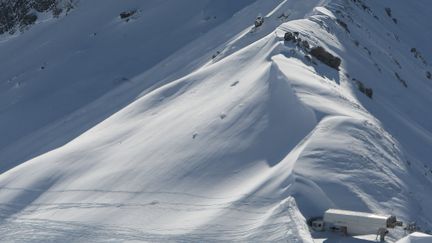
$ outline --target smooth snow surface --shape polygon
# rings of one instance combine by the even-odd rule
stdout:
[[[73,11],[63,18],[46,20],[15,36],[0,35],[0,75],[0,237],[4,242],[98,242],[102,241],[193,242],[315,242],[373,242],[376,236],[355,238],[323,233],[310,233],[305,221],[310,217],[321,216],[328,207],[393,215],[406,222],[415,221],[425,230],[432,229],[432,81],[427,78],[427,71],[431,71],[432,5],[428,0],[407,1],[339,0],[148,0],[144,1],[80,0]],[[304,50],[293,43],[282,41],[285,31],[296,31],[312,46],[322,46],[343,60],[340,70],[335,70],[314,59],[309,61]],[[356,79],[374,90],[372,100],[359,91]],[[119,18],[120,11],[138,9],[128,22]],[[394,242],[404,236],[402,230],[393,230],[387,242]],[[265,18],[263,26],[255,29],[253,23],[258,14]],[[384,10],[391,6],[391,18]],[[416,57],[410,48],[422,53]]]
[[[398,241],[396,242],[399,243],[428,243],[432,242],[432,235],[425,234],[416,232],[409,235]]]

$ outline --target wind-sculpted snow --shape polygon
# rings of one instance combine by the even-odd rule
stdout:
[[[432,241],[432,236],[430,235],[420,233],[416,232],[409,235],[398,241],[396,242],[399,243],[427,243]]]
[[[432,6],[424,1],[412,5],[403,1],[307,1],[301,0],[224,2],[191,0],[189,5],[174,1],[154,1],[122,3],[107,1],[105,9],[88,26],[83,16],[93,16],[99,3],[81,2],[71,14],[58,21],[37,24],[28,31],[0,43],[0,54],[21,48],[34,48],[49,40],[42,33],[51,33],[46,25],[61,33],[60,28],[72,23],[84,27],[78,32],[71,32],[68,38],[79,36],[66,45],[57,42],[56,50],[82,51],[71,63],[46,50],[33,60],[25,50],[4,65],[9,65],[25,57],[31,60],[22,67],[2,68],[1,115],[3,121],[0,156],[0,234],[5,241],[58,241],[237,242],[335,242],[341,240],[339,235],[310,233],[306,223],[307,218],[321,215],[328,207],[396,215],[405,222],[416,221],[425,231],[431,227],[432,166],[429,160],[432,149],[429,107],[431,103],[431,83],[427,76],[431,49],[422,43],[430,36],[409,29],[427,18],[427,12]],[[341,61],[339,71],[312,57],[303,41],[284,41],[284,32],[291,32],[313,47],[320,47]],[[154,16],[183,8],[185,14],[172,19],[166,14],[162,21]],[[23,72],[43,60],[52,63],[42,70]],[[394,242],[403,236],[402,230],[391,231],[389,241]],[[265,18],[262,27],[251,27],[258,13]],[[120,11],[133,10],[130,17],[119,18]],[[345,237],[344,242],[368,242],[363,239]],[[19,79],[22,85],[13,90],[11,84]],[[373,89],[373,95],[365,95],[364,88]],[[34,45],[28,42],[30,36],[37,37]],[[9,81],[2,81],[13,74],[19,75]],[[416,11],[423,15],[409,18]],[[426,26],[417,27],[419,31],[426,31]]]

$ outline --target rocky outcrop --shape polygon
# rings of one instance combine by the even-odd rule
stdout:
[[[68,11],[72,9],[74,5],[73,0],[0,0],[0,34],[9,33],[14,33],[18,30],[23,30],[27,26],[34,24],[37,20],[37,13],[47,12],[51,12],[53,16],[57,17],[64,11]]]
[[[323,48],[323,47],[318,46],[313,48],[312,48],[310,52],[311,55],[330,67],[335,68],[333,69],[339,70],[339,67],[341,63],[341,59],[338,57],[334,56]]]

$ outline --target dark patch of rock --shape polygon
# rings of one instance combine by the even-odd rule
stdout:
[[[338,70],[341,63],[341,59],[340,58],[333,55],[327,51],[322,47],[318,46],[311,49],[310,54],[317,59],[330,67],[335,69]]]

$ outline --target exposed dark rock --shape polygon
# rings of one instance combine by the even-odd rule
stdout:
[[[416,58],[420,60],[424,63],[423,64],[427,65],[427,62],[423,57],[420,51],[419,51],[415,48],[411,48],[411,53],[413,53],[415,58]]]
[[[37,19],[37,15],[33,13],[29,14],[28,14],[24,16],[21,22],[21,26],[27,26],[35,23]]]
[[[44,12],[54,8],[56,7],[56,0],[37,0],[33,2],[33,7],[36,11],[40,12]]]
[[[364,94],[370,98],[372,99],[373,97],[373,92],[372,88],[365,88],[365,90]]]
[[[55,7],[52,9],[52,13],[54,17],[58,17],[63,11],[63,9],[61,8]]]
[[[294,37],[293,33],[289,32],[286,32],[284,35],[284,40],[287,41],[294,41],[295,39],[295,35]]]
[[[359,41],[355,40],[354,43],[356,46],[357,48],[359,45]]]
[[[303,40],[303,39],[299,37],[299,32],[286,32],[284,35],[284,41],[290,41],[294,43],[299,47],[306,51],[307,52],[309,52],[310,46],[307,40]]]
[[[343,28],[344,28],[345,31],[349,33],[350,33],[350,31],[347,24],[343,21],[339,19],[336,20],[339,25]]]
[[[372,54],[370,50],[366,47],[363,47],[367,52],[370,57]]]
[[[404,79],[403,80],[397,72],[395,72],[395,75],[398,80],[402,83],[404,87],[408,87],[407,83]]]
[[[392,16],[392,12],[391,8],[385,8],[385,11],[388,17],[392,19],[392,20],[396,25],[398,22],[398,20]]]
[[[235,86],[240,82],[238,80],[234,82],[229,86],[233,87]]]
[[[124,11],[120,13],[120,18],[123,19],[127,19],[134,15],[137,11],[135,10],[130,10],[128,11]]]
[[[264,18],[262,17],[257,17],[254,23],[254,25],[256,28],[263,25],[264,21]]]
[[[363,9],[363,10],[368,11],[372,11],[370,9],[367,5],[363,4],[361,5]]]
[[[220,53],[220,51],[217,51],[215,55],[214,53],[212,56],[212,59],[215,59]]]
[[[402,69],[402,67],[400,63],[394,58],[393,57],[393,62],[397,65],[399,69]]]
[[[301,43],[301,47],[307,50],[311,47],[310,46],[309,43],[305,40],[304,39]]]
[[[376,63],[374,63],[374,65],[381,74],[382,70],[378,64]]]
[[[310,54],[317,59],[330,67],[335,68],[333,69],[339,70],[339,67],[341,63],[341,59],[338,57],[334,56],[323,48],[319,46],[311,49]]]
[[[364,94],[368,97],[372,99],[373,95],[373,89],[365,86],[364,83],[359,80],[358,80],[354,78],[352,79],[357,85],[358,90]]]
[[[72,0],[0,0],[0,34],[8,32],[12,34],[19,29],[23,29],[27,26],[35,23],[37,19],[37,13],[46,12],[51,12],[53,16],[58,17],[63,10],[63,8],[67,11],[71,10],[74,5]]]
[[[390,17],[391,19],[392,15],[392,11],[391,8],[385,8],[385,11],[389,18]]]
[[[428,79],[432,79],[432,73],[430,71],[426,71],[426,76]]]

